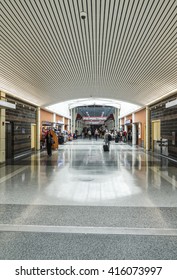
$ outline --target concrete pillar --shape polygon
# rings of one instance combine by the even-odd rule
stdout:
[[[135,117],[135,113],[132,113],[132,145],[136,145],[136,134],[137,134],[136,130]]]
[[[61,133],[64,129],[65,131],[65,117],[63,117],[63,121],[62,119],[63,123],[61,131]]]
[[[119,132],[120,128],[120,108],[118,108],[118,116],[117,129]]]
[[[56,125],[56,113],[53,113],[53,118],[52,122],[54,123],[53,126],[55,129]]]
[[[137,133],[136,125],[134,122],[132,125],[132,145],[136,145]]]
[[[68,123],[67,130],[71,130],[71,121],[72,120],[68,119]]]
[[[75,122],[76,117],[75,112],[75,108],[73,108],[72,111],[72,133],[74,133],[76,128],[76,120]]]
[[[115,115],[114,113],[115,121],[115,130],[119,130],[120,129],[119,120],[120,111],[119,108],[115,108]]]
[[[146,151],[149,151],[150,149],[150,111],[149,107],[146,107]]]
[[[72,117],[73,119],[72,113],[72,109],[70,109],[70,117],[69,122],[68,131],[71,131],[72,129],[72,120],[73,122]]]
[[[128,125],[125,124],[124,127],[124,131],[128,132]]]
[[[36,146],[37,150],[40,150],[40,133],[42,128],[41,128],[40,113],[40,107],[37,107],[36,118],[37,120],[36,131],[37,129],[36,134]]]
[[[124,117],[124,127],[126,122],[126,117]]]
[[[5,135],[6,137],[5,131],[6,133],[5,128],[5,109],[0,109],[0,163],[4,163],[5,161]],[[1,92],[0,93],[0,99],[4,100],[5,98],[5,93]]]
[[[135,121],[135,113],[132,113],[132,123],[136,122]]]

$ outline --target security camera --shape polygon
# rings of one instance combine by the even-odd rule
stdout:
[[[86,12],[83,12],[83,10],[80,14],[81,19],[84,20],[85,20],[87,16]]]

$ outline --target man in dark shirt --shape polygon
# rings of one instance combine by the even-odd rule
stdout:
[[[46,140],[46,142],[47,152],[49,156],[52,156],[52,151],[53,137],[50,130],[47,132],[46,138],[45,136]]]

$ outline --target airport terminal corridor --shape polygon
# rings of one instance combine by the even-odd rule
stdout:
[[[103,140],[78,139],[59,146],[58,150],[53,151],[52,156],[48,156],[46,150],[34,154],[26,158],[20,159],[0,167],[0,259],[63,259],[67,260],[73,259],[177,259],[177,162],[168,160],[167,158],[146,153],[139,146],[131,146],[125,143],[111,143],[109,152],[103,152]]]

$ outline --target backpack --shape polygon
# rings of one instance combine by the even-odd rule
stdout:
[[[108,135],[108,141],[111,141],[112,139],[111,135],[109,133]]]

